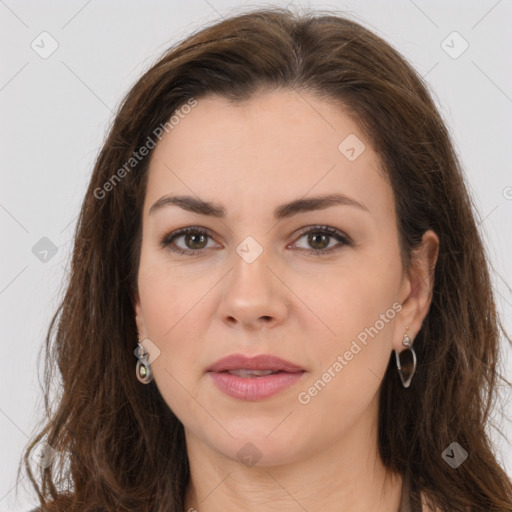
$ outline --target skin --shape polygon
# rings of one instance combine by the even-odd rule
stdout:
[[[199,512],[228,511],[287,511],[308,510],[393,511],[399,508],[402,479],[385,469],[377,451],[378,390],[393,349],[401,352],[405,329],[414,340],[429,309],[433,284],[430,269],[437,260],[439,240],[431,230],[424,235],[423,250],[407,273],[401,265],[393,192],[383,175],[380,159],[356,124],[340,106],[309,94],[286,91],[262,92],[240,105],[217,96],[204,97],[158,144],[152,156],[143,211],[143,233],[135,310],[140,339],[149,338],[160,352],[151,366],[159,393],[184,425],[191,472],[185,511],[194,506]],[[258,401],[242,401],[223,394],[205,372],[214,361],[233,353],[276,355],[307,370],[300,382],[274,396]],[[297,396],[318,380],[366,327],[372,326],[396,302],[403,307],[352,359],[307,405],[299,402]],[[303,213],[278,221],[273,218],[274,207],[295,199],[332,193],[344,194],[366,205],[368,212],[345,204]],[[153,203],[166,194],[186,194],[223,204],[227,212],[224,220],[186,211],[173,204],[148,214]],[[197,253],[182,256],[158,245],[164,236],[189,225],[211,230],[212,236],[205,239],[181,236],[173,240],[175,245]],[[341,245],[335,237],[309,239],[298,230],[315,225],[335,227],[351,239],[352,245]],[[351,162],[337,148],[349,134],[355,134],[367,148]],[[249,264],[235,250],[247,236],[252,236],[264,251]],[[236,454],[250,440],[262,454],[256,465],[245,465]],[[322,258],[306,252],[338,246],[337,250]]]

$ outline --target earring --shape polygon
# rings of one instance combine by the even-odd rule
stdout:
[[[149,360],[149,354],[148,354],[139,340],[138,345],[134,352],[138,360],[136,366],[136,376],[139,381],[144,384],[150,383],[153,379],[153,375],[150,367]]]
[[[411,381],[416,369],[417,361],[416,354],[412,346],[411,338],[405,333],[402,344],[407,348],[400,353],[395,351],[396,362],[399,375],[404,388],[409,388]],[[410,329],[406,326],[406,330]]]

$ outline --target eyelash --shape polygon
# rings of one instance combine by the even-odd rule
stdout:
[[[312,233],[327,235],[338,240],[342,245],[335,246],[327,249],[301,249],[308,253],[320,257],[328,255],[340,249],[344,246],[351,246],[352,242],[346,235],[334,228],[327,226],[313,226],[301,231],[298,239],[305,235]],[[171,245],[174,239],[184,235],[191,234],[206,235],[212,238],[209,230],[202,228],[188,227],[166,235],[161,239],[160,244],[161,248],[166,248]],[[187,250],[175,247],[168,249],[180,255],[194,255],[205,249],[199,249],[195,250],[191,249]]]

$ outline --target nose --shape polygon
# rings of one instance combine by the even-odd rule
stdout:
[[[234,254],[233,267],[223,282],[222,296],[219,303],[218,312],[222,321],[230,327],[251,331],[255,331],[276,326],[282,323],[287,315],[288,305],[288,289],[278,276],[279,272],[274,261],[270,261],[267,252],[263,251],[255,260],[245,259],[237,253]]]

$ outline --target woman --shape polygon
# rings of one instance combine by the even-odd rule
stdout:
[[[512,510],[512,484],[497,461],[485,429],[496,392],[500,323],[496,311],[485,251],[479,235],[464,178],[445,127],[420,77],[391,46],[358,24],[335,14],[297,14],[276,8],[235,16],[202,30],[172,48],[139,80],[124,100],[94,169],[77,226],[70,283],[47,337],[49,383],[52,357],[56,359],[64,388],[57,408],[25,452],[25,466],[40,496],[42,510],[191,511],[241,510],[504,511]],[[29,466],[30,453],[44,441],[50,456],[37,483]]]

